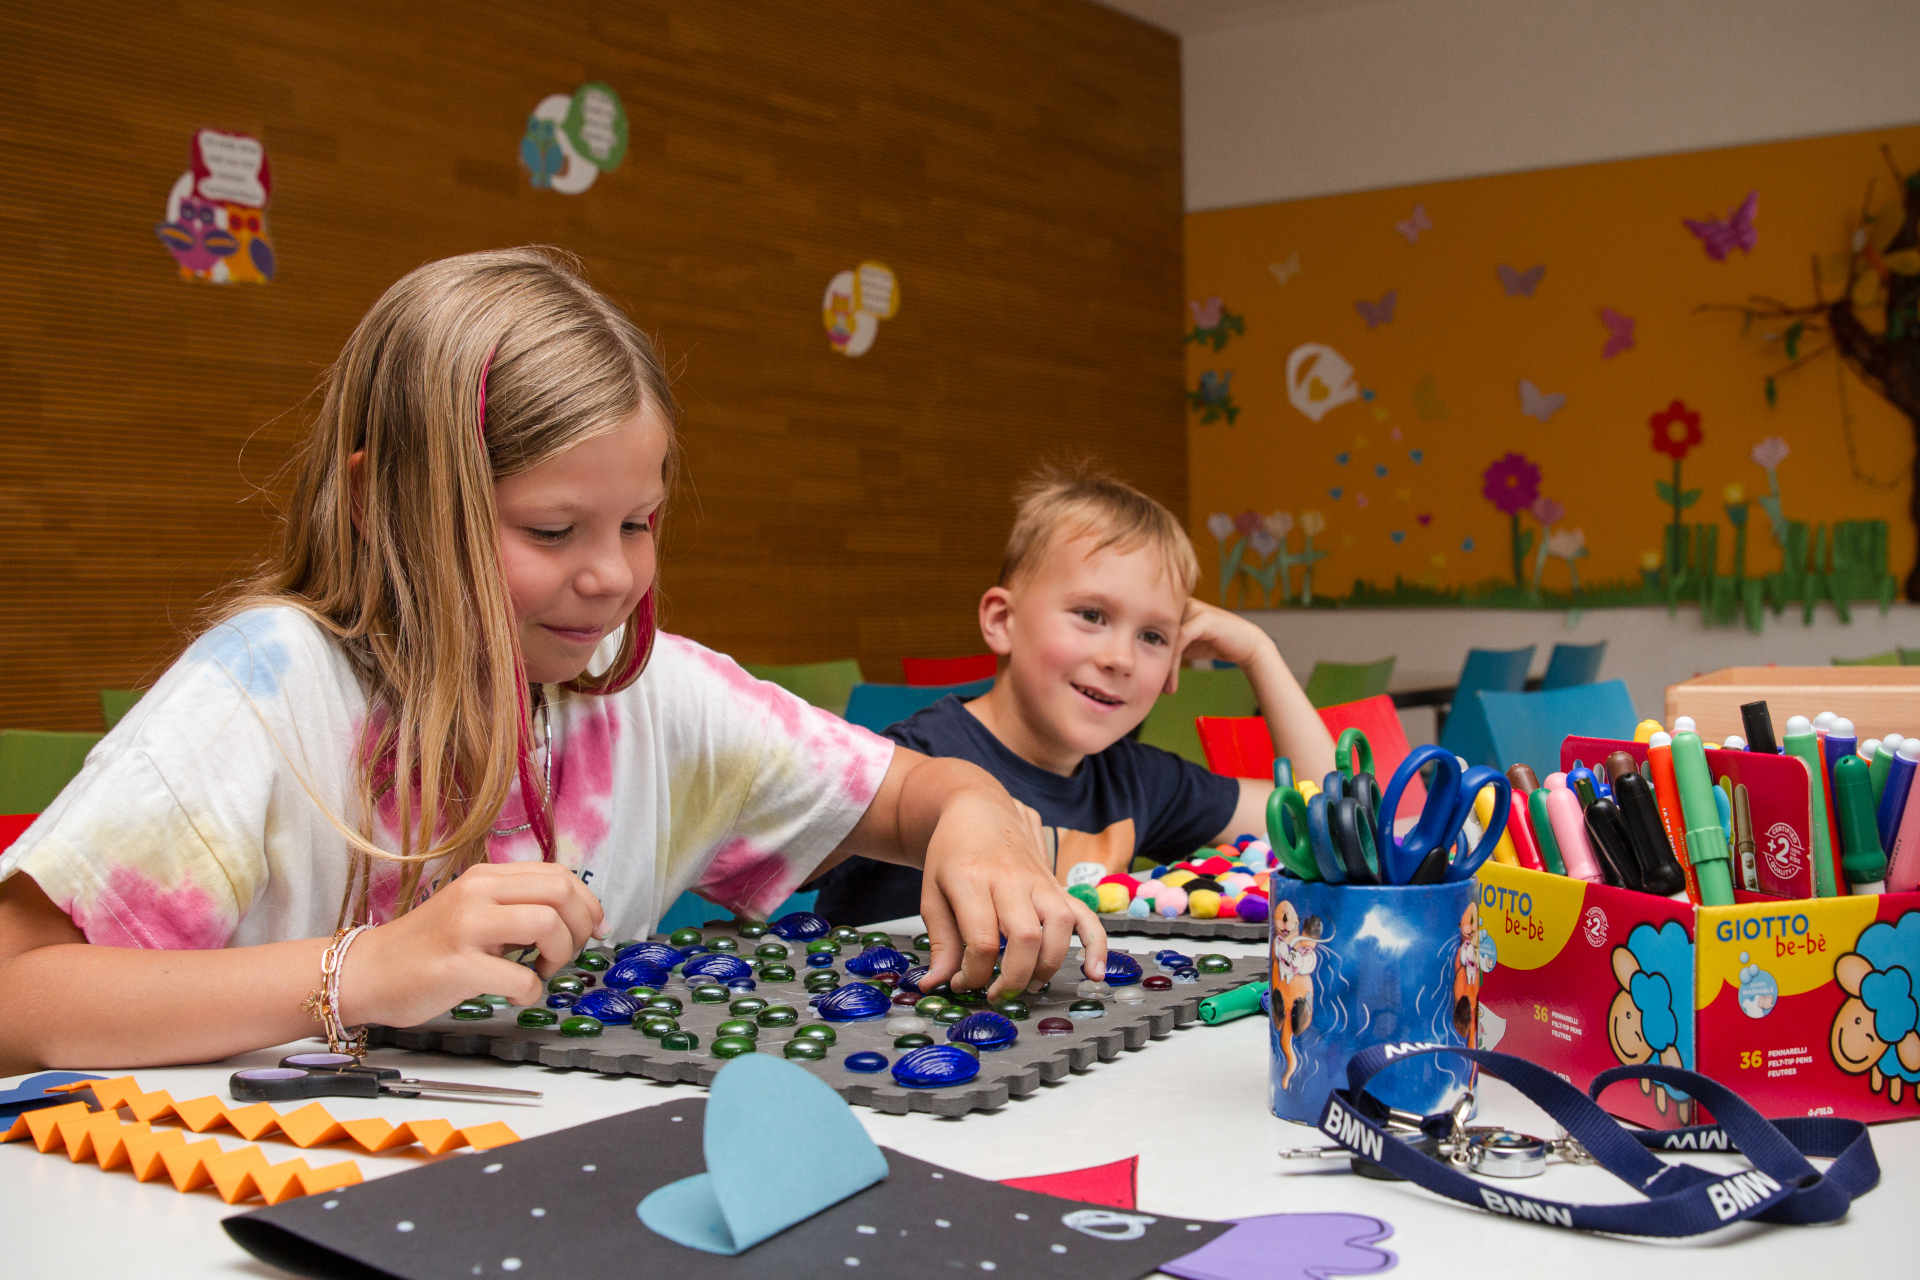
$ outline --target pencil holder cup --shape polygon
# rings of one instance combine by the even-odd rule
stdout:
[[[1270,924],[1270,1096],[1273,1113],[1282,1118],[1316,1125],[1330,1090],[1345,1086],[1347,1060],[1363,1049],[1391,1043],[1475,1044],[1481,967],[1477,885],[1474,880],[1415,886],[1331,884],[1274,876]],[[1398,1063],[1369,1082],[1368,1091],[1385,1104],[1421,1116],[1449,1110],[1472,1084],[1472,1068],[1466,1061],[1427,1056]]]

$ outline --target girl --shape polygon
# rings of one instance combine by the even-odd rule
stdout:
[[[640,935],[689,886],[743,913],[762,912],[849,852],[925,868],[933,982],[985,986],[1005,935],[998,994],[1050,977],[1079,929],[1091,977],[1105,973],[1098,920],[1055,885],[1040,856],[1037,829],[983,771],[956,760],[930,760],[822,713],[690,641],[655,632],[656,537],[673,467],[675,406],[653,345],[561,255],[518,249],[451,258],[412,271],[372,307],[328,373],[318,424],[299,455],[283,546],[89,758],[84,770],[0,860],[0,1076],[36,1065],[144,1065],[208,1060],[358,1023],[415,1024],[482,990],[528,1004],[590,938]],[[534,969],[506,957],[536,947]]]

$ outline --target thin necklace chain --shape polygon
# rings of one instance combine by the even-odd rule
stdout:
[[[541,731],[541,747],[544,759],[543,802],[550,802],[552,794],[552,753],[550,735],[550,715],[546,698],[539,686],[535,686],[535,696],[538,701],[536,709]],[[531,830],[532,823],[530,817],[527,822],[508,828],[490,828],[491,836],[511,836]]]

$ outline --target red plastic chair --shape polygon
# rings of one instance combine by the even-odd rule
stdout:
[[[37,818],[38,814],[25,814],[23,815],[0,815],[0,852],[4,852],[27,828]]]
[[[1274,751],[1264,717],[1198,717],[1196,727],[1210,770],[1228,776],[1271,781]],[[1411,748],[1390,695],[1382,695],[1316,709],[1334,737],[1347,727],[1362,729],[1374,750],[1375,771],[1383,785],[1409,753]],[[1417,817],[1425,798],[1424,787],[1417,778],[1403,793],[1397,817]]]
[[[960,684],[997,675],[997,657],[991,653],[958,657],[934,658],[902,658],[905,683],[911,686],[930,686]]]

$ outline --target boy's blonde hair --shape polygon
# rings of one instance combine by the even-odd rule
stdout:
[[[1008,588],[1062,543],[1081,537],[1094,538],[1093,551],[1116,548],[1124,553],[1145,546],[1159,553],[1167,576],[1183,600],[1190,595],[1199,576],[1198,560],[1187,533],[1177,518],[1156,500],[1084,461],[1067,468],[1047,466],[1032,475],[1016,492],[1016,517],[1009,536],[998,583]]]
[[[325,376],[319,418],[292,462],[294,481],[280,545],[271,559],[225,603],[222,617],[259,606],[288,605],[302,610],[341,642],[366,688],[371,712],[355,767],[363,815],[342,920],[367,918],[370,857],[404,861],[397,910],[411,905],[431,864],[435,885],[486,859],[487,836],[517,778],[535,836],[552,857],[550,802],[533,779],[526,674],[498,554],[494,484],[613,429],[650,404],[672,434],[678,410],[655,346],[619,308],[585,282],[576,259],[555,249],[522,248],[447,258],[416,269],[390,287],[362,319]],[[607,694],[632,684],[645,665],[655,632],[652,589],[626,625],[619,652],[602,676],[584,675],[566,687],[585,693]],[[400,848],[384,851],[370,840],[376,811],[392,820]],[[357,487],[348,460],[362,454]]]

